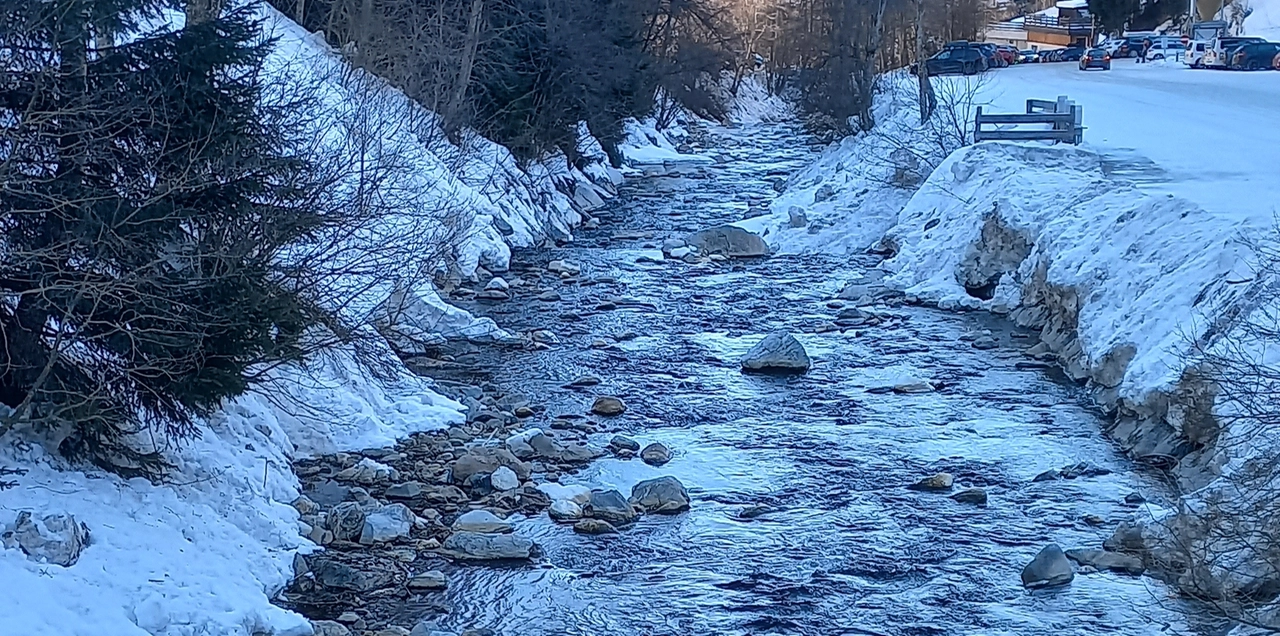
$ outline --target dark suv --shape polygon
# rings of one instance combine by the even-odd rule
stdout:
[[[929,75],[960,74],[971,75],[986,70],[987,65],[982,53],[976,47],[948,47],[926,60],[925,64]],[[917,71],[913,64],[913,72]]]

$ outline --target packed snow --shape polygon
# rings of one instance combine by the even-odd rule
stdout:
[[[1272,41],[1280,40],[1280,1],[1274,0],[1248,0],[1245,5],[1248,14],[1244,22],[1244,34],[1253,35],[1264,37]],[[1245,0],[1236,0],[1237,3]]]
[[[676,123],[660,128],[658,122],[651,117],[641,121],[630,119],[623,122],[624,141],[619,146],[619,150],[629,167],[634,167],[695,162],[712,162],[711,158],[687,151],[682,152],[680,148],[687,134],[683,127]]]

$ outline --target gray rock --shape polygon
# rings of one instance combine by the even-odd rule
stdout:
[[[814,197],[815,203],[820,203],[831,199],[835,196],[835,192],[831,185],[828,184],[824,184],[815,191]]]
[[[511,469],[521,481],[527,480],[531,473],[531,467],[517,458],[508,450],[504,448],[486,448],[470,448],[452,464],[451,469],[452,482],[456,484],[465,484],[471,476],[478,474],[490,475],[500,467],[505,466]]]
[[[408,586],[410,589],[421,590],[442,590],[447,588],[448,582],[446,575],[441,570],[432,570],[427,572],[415,575],[409,579]]]
[[[320,510],[320,506],[310,498],[305,495],[301,495],[294,500],[291,505],[303,516],[317,514]]]
[[[558,521],[567,521],[579,519],[584,515],[583,510],[581,505],[571,500],[554,500],[548,509],[548,513],[551,519]]]
[[[520,486],[520,481],[513,470],[505,466],[501,466],[491,474],[490,479],[492,486],[499,491],[503,491],[514,490]]]
[[[972,342],[971,346],[976,349],[981,350],[991,350],[1000,347],[999,342],[996,338],[989,336],[982,336],[977,338]]]
[[[725,256],[738,258],[763,257],[770,255],[769,247],[761,237],[736,226],[722,225],[695,232],[686,238],[686,244],[696,248],[700,254],[719,254]]]
[[[644,463],[654,466],[661,466],[669,462],[672,457],[672,453],[664,444],[654,442],[650,444],[640,451],[640,456]]]
[[[477,561],[494,560],[520,560],[529,559],[535,546],[532,540],[513,534],[487,534],[471,532],[456,532],[448,537],[441,546],[440,553],[458,560],[473,560]]]
[[[319,583],[326,587],[338,589],[344,589],[365,592],[388,586],[393,582],[391,574],[387,570],[371,571],[364,571],[358,570],[347,564],[324,556],[314,556],[309,559],[311,571]]]
[[[20,511],[14,522],[8,525],[0,535],[6,548],[20,547],[30,561],[53,564],[65,567],[74,565],[85,547],[89,544],[90,538],[87,526],[68,514],[52,514],[36,519],[30,511]]]
[[[616,435],[609,441],[609,447],[614,450],[626,450],[634,452],[639,451],[641,447],[639,443],[629,438],[620,435]]]
[[[595,399],[591,408],[591,412],[598,415],[607,416],[614,416],[622,414],[626,411],[625,403],[619,398],[612,396],[600,396]]]
[[[415,514],[406,506],[398,503],[385,506],[374,512],[365,515],[363,528],[360,534],[359,543],[366,545],[389,542],[398,539],[408,537],[415,521]]]
[[[513,528],[511,524],[486,510],[472,510],[461,515],[456,519],[452,527],[455,532],[498,533],[505,533],[512,532]]]
[[[804,373],[809,369],[811,362],[802,344],[789,333],[780,331],[767,336],[748,351],[741,361],[742,368],[746,371]]]
[[[1050,544],[1041,550],[1036,556],[1022,571],[1021,578],[1024,587],[1035,588],[1065,585],[1071,583],[1074,577],[1073,568],[1061,548],[1055,544]]]
[[[686,240],[679,238],[671,238],[665,240],[662,245],[662,251],[667,254],[669,254],[674,250],[686,247]]]
[[[662,514],[674,514],[690,509],[690,501],[687,490],[677,478],[670,476],[665,476],[640,482],[633,487],[631,494],[630,503],[640,507],[647,513]]]
[[[321,620],[319,621],[312,621],[313,636],[351,636],[351,632],[346,626],[334,621]]]
[[[364,527],[365,513],[360,504],[353,502],[343,502],[334,507],[329,513],[326,520],[327,525],[335,540],[351,541],[359,537]]]
[[[410,632],[410,636],[458,636],[456,633],[438,629],[438,627],[434,622],[426,621],[422,621],[416,625]]]
[[[1082,566],[1089,566],[1099,570],[1116,571],[1136,575],[1140,575],[1146,570],[1142,560],[1134,556],[1113,552],[1095,549],[1070,549],[1065,552],[1065,556],[1072,561]]]
[[[548,263],[547,270],[553,273],[570,276],[576,276],[582,271],[578,265],[566,260],[553,260]]]
[[[621,524],[631,523],[638,516],[635,510],[623,495],[616,490],[592,490],[588,503],[584,507],[584,514],[588,517]]]
[[[907,487],[911,490],[933,492],[943,492],[951,489],[954,482],[954,477],[948,473],[942,472],[921,480]]]
[[[590,518],[588,519],[583,519],[574,524],[573,529],[576,533],[592,535],[611,534],[617,533],[617,528],[605,520]]]
[[[987,505],[988,497],[986,491],[981,488],[970,488],[951,495],[951,499],[961,503],[967,503],[982,506]]]
[[[380,481],[395,479],[396,471],[392,468],[366,457],[360,460],[356,465],[339,471],[335,476],[336,480],[353,482],[365,485],[375,484]]]
[[[385,497],[392,499],[412,499],[421,495],[423,491],[421,482],[412,481],[393,485],[385,490]]]
[[[796,206],[791,206],[788,210],[788,225],[792,228],[802,228],[808,225],[807,216],[803,208]]]

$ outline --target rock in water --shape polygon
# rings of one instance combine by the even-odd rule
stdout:
[[[1064,553],[1058,545],[1050,544],[1041,550],[1037,555],[1022,571],[1021,578],[1023,585],[1028,588],[1035,588],[1065,585],[1071,583],[1074,577],[1073,568]]]
[[[454,484],[465,484],[473,475],[478,474],[490,475],[500,467],[505,466],[511,469],[521,481],[528,479],[531,473],[531,467],[517,458],[508,450],[504,448],[471,448],[455,461],[451,468],[452,480]]]
[[[697,249],[700,254],[719,254],[730,257],[746,258],[753,257],[764,257],[770,254],[768,246],[761,237],[746,230],[730,225],[720,225],[693,233],[686,238],[686,244]]]
[[[75,564],[84,548],[89,542],[89,532],[87,526],[77,521],[73,515],[55,514],[47,515],[37,521],[30,511],[20,511],[12,524],[5,528],[2,537],[5,548],[20,547],[30,560],[67,567]]]
[[[590,535],[611,534],[617,533],[617,529],[613,525],[606,521],[598,519],[583,519],[574,524],[573,529],[577,533]]]
[[[503,491],[513,490],[519,487],[520,481],[514,471],[505,466],[501,466],[491,474],[491,484],[496,490]]]
[[[753,347],[741,360],[743,371],[803,373],[810,368],[810,359],[802,344],[790,334],[786,332],[776,332],[767,336]]]
[[[671,461],[672,453],[665,445],[655,442],[645,447],[640,453],[641,460],[648,464],[654,466],[661,466]]]
[[[506,560],[530,558],[534,545],[531,540],[512,534],[486,534],[471,532],[456,532],[447,538],[441,546],[440,553],[459,560]]]
[[[671,476],[665,476],[655,479],[642,481],[633,487],[630,502],[642,508],[646,513],[663,514],[674,514],[690,509],[690,500],[686,489],[679,480]]]
[[[583,515],[583,511],[582,506],[571,500],[555,500],[551,504],[548,510],[550,518],[557,521],[567,521],[580,519]]]
[[[1140,558],[1125,554],[1095,549],[1072,549],[1065,552],[1066,557],[1082,566],[1091,566],[1098,570],[1106,570],[1126,573],[1140,576],[1145,570],[1145,566]]]
[[[619,398],[611,396],[601,396],[596,398],[591,408],[591,412],[598,415],[607,416],[614,416],[622,414],[626,411],[625,403]]]
[[[921,480],[907,487],[911,490],[921,491],[940,492],[950,490],[954,482],[954,478],[951,474],[943,472]]]
[[[629,438],[620,435],[616,435],[609,441],[609,447],[616,452],[620,450],[635,452],[639,451],[641,447],[639,443]]]
[[[455,521],[452,527],[454,531],[463,532],[488,533],[507,533],[513,531],[511,524],[488,511],[482,510],[473,510],[459,516]]]
[[[636,511],[622,494],[616,490],[603,491],[599,490],[593,490],[589,501],[584,507],[584,514],[591,518],[604,520],[613,523],[626,524],[634,521],[637,515]]]
[[[402,504],[391,504],[365,516],[363,528],[360,534],[359,543],[367,545],[375,543],[387,542],[400,538],[408,537],[416,517],[408,507]]]
[[[957,502],[973,504],[981,506],[985,506],[988,501],[988,496],[985,490],[981,488],[970,488],[954,494],[950,497]]]
[[[441,590],[446,588],[448,584],[447,576],[440,570],[434,570],[413,576],[408,583],[409,589],[432,590]]]

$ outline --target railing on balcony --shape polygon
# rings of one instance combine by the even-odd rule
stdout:
[[[1024,27],[1029,30],[1038,30],[1073,35],[1090,35],[1092,28],[1092,18],[1082,17],[1063,18],[1054,16],[1034,15],[1024,16]]]

